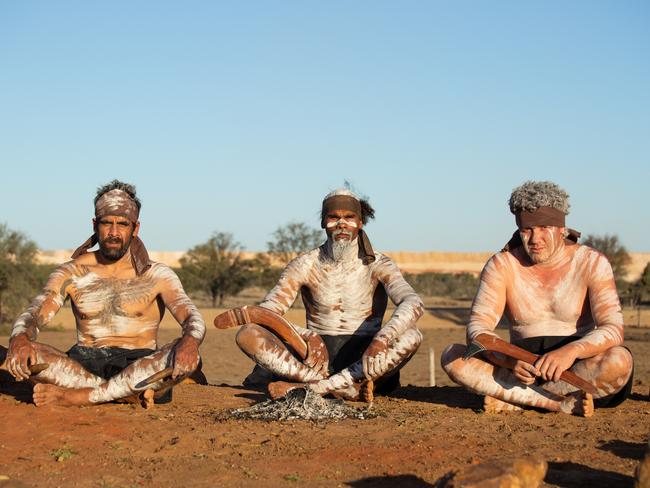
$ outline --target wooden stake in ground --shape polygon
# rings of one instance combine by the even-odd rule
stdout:
[[[429,385],[432,387],[436,386],[435,375],[435,354],[433,348],[429,348]]]

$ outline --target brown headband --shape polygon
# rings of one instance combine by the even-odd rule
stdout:
[[[362,217],[361,205],[358,199],[349,195],[335,195],[324,200],[322,204],[322,216],[321,227],[326,228],[326,218],[329,213],[335,210],[346,210],[355,213],[361,221]]]
[[[546,206],[542,206],[533,211],[521,211],[516,213],[516,223],[518,228],[522,229],[539,226],[546,226],[565,227],[565,213],[555,208]]]
[[[136,203],[128,193],[118,189],[114,189],[103,194],[97,201],[95,205],[95,217],[100,218],[111,215],[116,216],[121,216],[129,219],[131,222],[136,223],[139,217],[139,210]]]

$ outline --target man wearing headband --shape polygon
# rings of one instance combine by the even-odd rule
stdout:
[[[618,405],[629,395],[632,383],[633,361],[630,351],[623,346],[623,319],[611,266],[604,255],[588,247],[576,244],[580,233],[566,227],[565,220],[569,208],[568,194],[554,183],[529,181],[514,190],[509,200],[510,210],[515,216],[518,229],[503,250],[491,258],[482,271],[479,288],[473,303],[467,331],[468,344],[480,334],[493,334],[504,312],[509,321],[511,343],[541,356],[533,365],[495,353],[483,353],[482,357],[463,359],[467,347],[459,344],[450,345],[443,353],[442,364],[451,379],[472,391],[485,396],[485,409],[492,412],[518,409],[523,406],[586,416],[592,415],[594,406],[611,407]],[[559,379],[565,370],[571,371],[595,386],[597,393],[592,396]]]
[[[72,260],[64,264],[51,274],[43,291],[14,323],[7,358],[8,370],[19,381],[29,379],[35,383],[33,396],[34,404],[87,405],[125,399],[138,400],[148,407],[175,384],[195,371],[199,362],[198,348],[205,334],[204,320],[186,295],[178,278],[168,266],[150,261],[145,247],[138,236],[140,203],[133,186],[115,180],[98,190],[95,202],[94,234],[73,253]],[[47,325],[69,297],[77,326],[77,344],[66,353],[35,341],[41,328]],[[181,325],[183,333],[181,338],[159,348],[157,342],[157,331],[166,307]],[[173,369],[172,377],[152,384],[143,389],[136,387],[139,382],[168,367]],[[30,375],[29,365],[48,364],[42,372]],[[99,251],[87,252],[95,244],[99,244]]]
[[[284,396],[289,390],[308,384],[318,394],[332,393],[342,398],[370,401],[376,388],[377,393],[388,393],[399,386],[399,369],[413,356],[423,337],[414,324],[423,313],[423,304],[394,263],[387,257],[373,250],[363,228],[369,219],[374,217],[374,211],[367,201],[359,198],[346,188],[329,193],[322,203],[321,226],[326,231],[327,241],[320,247],[297,257],[288,264],[277,284],[260,305],[282,315],[287,311],[300,293],[305,306],[307,328],[297,328],[308,346],[308,355],[304,362],[295,357],[279,339],[266,329],[253,323],[242,326],[236,338],[238,346],[257,364],[255,370],[243,383],[247,386],[267,386],[272,398]],[[381,325],[389,296],[397,308],[386,324]]]

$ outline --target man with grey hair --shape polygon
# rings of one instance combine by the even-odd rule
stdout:
[[[205,326],[201,315],[185,293],[177,275],[165,265],[151,261],[144,245],[138,236],[140,226],[139,217],[141,205],[133,185],[115,180],[97,190],[92,236],[75,251],[70,261],[62,265],[51,274],[42,292],[14,323],[6,361],[9,372],[19,381],[28,379],[35,383],[33,398],[36,405],[87,405],[126,399],[138,400],[148,407],[175,384],[196,370],[199,362],[198,350],[205,333]],[[77,326],[77,344],[66,353],[35,341],[40,329],[48,324],[67,299],[70,299]],[[157,343],[157,331],[166,307],[183,328],[182,337],[160,348]],[[140,382],[168,368],[172,378],[140,387]],[[38,364],[48,364],[47,368],[35,374],[29,367]],[[88,252],[96,244],[100,245],[98,251]]]
[[[284,396],[289,390],[306,385],[319,394],[331,393],[345,399],[370,401],[374,392],[387,393],[399,386],[399,370],[415,353],[423,338],[415,324],[423,312],[423,304],[394,263],[385,255],[374,252],[363,228],[369,219],[374,217],[374,211],[368,202],[345,188],[329,193],[322,202],[321,227],[326,230],[327,240],[322,246],[297,257],[288,264],[275,287],[268,294],[260,306],[282,315],[289,309],[300,292],[305,306],[307,328],[297,328],[308,347],[305,361],[298,359],[276,335],[255,323],[241,326],[236,338],[237,344],[256,364],[255,370],[243,384],[250,386],[267,386],[272,398]],[[388,296],[397,307],[389,321],[382,326]]]
[[[612,407],[621,403],[629,395],[632,383],[633,359],[628,349],[623,346],[623,319],[611,266],[604,255],[588,247],[577,244],[579,233],[566,227],[565,218],[569,209],[568,194],[554,183],[529,181],[513,190],[509,203],[510,209],[515,216],[518,229],[503,250],[491,258],[482,271],[479,288],[473,303],[467,331],[468,344],[482,334],[493,334],[504,312],[509,320],[511,343],[540,356],[534,365],[493,352],[483,352],[481,357],[464,358],[467,348],[459,344],[450,345],[443,353],[441,364],[452,380],[474,392],[485,396],[485,409],[492,412],[518,409],[525,406],[585,416],[593,415],[594,405]],[[597,393],[592,396],[561,380],[560,376],[568,369],[593,385]]]

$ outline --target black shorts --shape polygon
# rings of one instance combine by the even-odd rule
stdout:
[[[156,351],[152,349],[127,349],[116,347],[110,347],[96,348],[74,345],[67,353],[68,357],[78,362],[88,371],[95,375],[105,379],[109,379],[119,373],[129,365],[138,359],[150,355]]]
[[[330,375],[340,371],[360,360],[364,352],[372,341],[375,336],[338,335],[336,336],[328,335],[320,335],[327,348],[329,357],[329,371]],[[375,383],[375,393],[379,395],[391,393],[400,386],[400,372],[398,370],[393,373],[378,379]]]
[[[152,349],[127,349],[116,347],[93,348],[84,346],[74,345],[67,353],[68,357],[78,362],[88,371],[95,375],[103,378],[107,380],[119,373],[129,365],[140,358],[153,354],[156,351]],[[169,403],[172,399],[172,389],[170,389],[161,396],[155,398],[155,404],[161,404]]]
[[[559,348],[581,338],[578,336],[541,336],[523,339],[518,341],[514,341],[513,344],[537,355],[542,355]],[[628,398],[631,393],[634,374],[634,365],[629,380],[623,388],[617,392],[601,398],[594,399],[594,405],[599,408],[612,408],[619,405]]]

